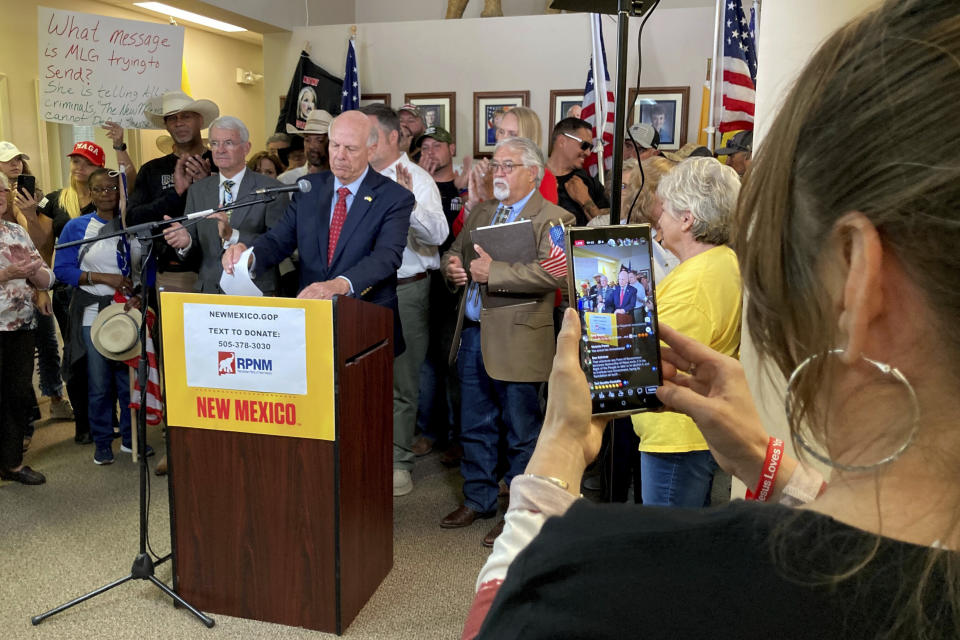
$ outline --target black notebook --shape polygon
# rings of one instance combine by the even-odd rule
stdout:
[[[477,228],[471,232],[471,241],[478,245],[496,261],[511,263],[534,263],[538,261],[538,249],[532,223],[529,219],[515,222]],[[487,309],[536,302],[541,296],[532,297],[528,294],[519,294],[489,293],[486,285],[481,285],[482,307]]]

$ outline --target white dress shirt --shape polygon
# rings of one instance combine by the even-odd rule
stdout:
[[[449,227],[442,208],[441,198],[435,181],[426,171],[409,159],[405,152],[398,159],[379,173],[395,181],[397,181],[397,165],[402,164],[410,173],[412,180],[412,190],[416,200],[415,206],[411,214],[407,243],[403,253],[402,263],[397,273],[398,278],[407,278],[432,269],[439,269],[440,261],[438,246],[447,238]]]

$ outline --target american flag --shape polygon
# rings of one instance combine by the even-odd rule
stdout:
[[[146,421],[148,425],[157,425],[163,420],[163,398],[160,384],[157,358],[152,335],[155,328],[156,319],[153,309],[147,309],[147,349],[148,367]],[[141,396],[138,375],[133,372],[134,391],[130,396],[129,408],[139,410]],[[140,356],[138,355],[123,362],[136,371],[139,364]],[[114,294],[114,302],[125,303],[128,299],[118,291]]]
[[[564,278],[567,274],[565,247],[565,231],[562,223],[551,227],[549,234],[551,242],[551,248],[549,256],[538,264],[551,275],[557,279]]]
[[[722,133],[733,131],[754,130],[755,82],[757,66],[755,43],[749,28],[749,24],[744,14],[740,0],[727,0],[723,28],[723,62],[722,99],[723,111],[718,130]]]
[[[353,37],[348,42],[348,47],[345,68],[341,101],[341,112],[345,112],[351,110],[359,109],[360,105],[360,85],[359,81],[358,70]]]
[[[612,170],[612,154],[614,138],[613,134],[615,121],[614,94],[609,87],[610,79],[607,69],[605,52],[602,33],[601,14],[591,14],[592,52],[582,106],[581,118],[590,124],[593,132],[593,145],[597,153],[592,154],[584,161],[584,168],[589,171],[590,175],[596,177],[598,173],[598,154],[604,157],[605,170]],[[602,104],[598,104],[597,95],[606,96]],[[611,149],[609,152],[603,153],[605,148]],[[601,125],[598,131],[598,121]]]

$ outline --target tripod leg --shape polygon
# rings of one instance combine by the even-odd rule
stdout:
[[[49,611],[33,617],[31,621],[33,625],[37,625],[45,619],[94,597],[126,582],[132,579],[132,574],[99,588],[94,591],[79,597],[58,607]]]
[[[161,581],[154,576],[151,575],[146,577],[149,580],[175,601],[186,608],[204,623],[209,629],[215,625],[215,621],[198,610],[188,603]]]

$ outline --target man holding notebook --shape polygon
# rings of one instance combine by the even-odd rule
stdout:
[[[553,312],[555,289],[565,287],[565,279],[555,277],[541,265],[551,254],[550,229],[557,224],[572,225],[574,215],[544,200],[537,190],[545,165],[541,150],[526,138],[507,138],[498,143],[488,169],[494,174],[493,198],[475,207],[453,245],[442,257],[444,274],[450,285],[463,288],[451,359],[455,357],[461,382],[461,441],[465,452],[460,468],[464,479],[464,503],[441,521],[441,528],[467,527],[476,520],[497,515],[499,441],[502,432],[506,441],[505,481],[507,485],[525,469],[538,437],[543,418],[539,398],[540,385],[548,379],[554,353]],[[503,526],[502,519],[482,541],[490,547]]]

